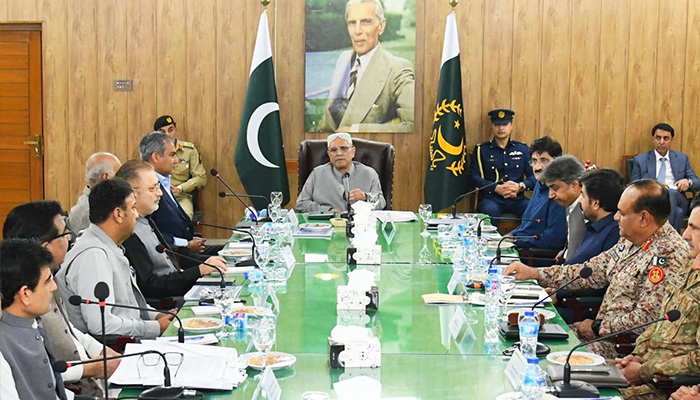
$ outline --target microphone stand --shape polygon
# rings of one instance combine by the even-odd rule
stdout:
[[[105,400],[108,400],[108,378],[106,342],[106,328],[105,313],[106,299],[109,295],[110,291],[109,287],[104,281],[99,281],[94,288],[94,294],[99,300],[98,304],[100,309],[102,335],[101,335],[103,352],[102,353],[103,369],[104,373],[103,380]]]
[[[218,267],[190,256],[180,253],[175,252],[171,250],[162,244],[156,246],[155,250],[160,253],[167,253],[182,257],[186,259],[200,263],[214,268],[219,272],[220,276],[220,287],[225,289],[226,285],[224,271],[220,271]]]
[[[108,303],[101,301],[98,303],[92,300],[88,299],[83,299],[78,295],[74,295],[69,298],[69,303],[73,305],[77,305],[84,304],[88,305],[93,304],[99,304],[102,308],[102,302],[106,306],[144,311],[154,311],[150,309],[132,306],[118,304],[112,303]],[[155,311],[166,314],[171,315],[177,320],[179,324],[178,333],[178,343],[184,343],[184,330],[182,322],[177,314],[172,312],[168,310],[155,310]]]
[[[241,229],[234,228],[211,224],[204,223],[198,220],[197,225],[210,227],[218,229],[228,230],[236,232],[247,235],[251,240],[252,244],[251,253],[252,258],[249,260],[243,260],[235,264],[238,266],[251,266],[258,267],[254,259],[256,244],[255,239],[249,231]]]
[[[218,193],[218,196],[222,198],[229,197],[234,197],[238,196],[248,198],[258,198],[268,201],[268,205],[270,203],[269,199],[263,195],[256,195],[238,194],[234,192],[229,193],[227,192],[223,192],[223,191]]]
[[[540,239],[540,235],[535,235],[513,236],[508,236],[506,235],[501,238],[498,243],[496,251],[496,258],[498,263],[500,264],[501,258],[501,245],[504,240],[509,240],[530,239],[538,240]]]
[[[458,196],[453,202],[451,207],[452,217],[453,219],[457,218],[456,215],[456,206],[459,201],[466,197],[470,195],[491,187],[502,184],[508,180],[508,178],[504,178],[479,188],[475,188],[474,190],[470,191]]]
[[[559,398],[583,398],[598,397],[599,393],[598,389],[590,383],[581,381],[571,381],[571,371],[570,358],[572,354],[576,349],[586,345],[612,338],[619,335],[643,328],[661,321],[668,321],[673,322],[680,318],[680,311],[674,309],[669,311],[661,318],[657,319],[629,328],[600,337],[592,340],[580,343],[572,348],[568,353],[564,367],[563,380],[554,384],[555,389]]]
[[[592,272],[592,267],[584,267],[579,271],[579,275],[565,284],[543,298],[533,305],[531,309],[532,310],[547,299],[553,296],[560,291],[565,288],[579,279],[586,279],[591,276]]]
[[[232,187],[227,184],[219,174],[215,168],[210,170],[211,175],[218,179],[239,201],[244,207],[244,210],[248,209],[248,206],[242,199],[233,189]],[[253,215],[253,219],[257,225],[260,221],[257,215]],[[263,196],[259,196],[261,197],[267,200],[267,198]],[[246,214],[245,210],[244,215]],[[269,200],[268,203],[269,205]]]
[[[509,221],[514,221],[529,222],[540,223],[543,221],[540,219],[525,219],[513,217],[499,217],[485,216],[487,217],[480,218],[477,224],[477,237],[481,238],[481,231],[482,233],[481,226],[482,222],[488,219],[490,220]]]

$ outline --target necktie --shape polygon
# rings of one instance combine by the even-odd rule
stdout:
[[[357,77],[360,66],[360,61],[359,57],[356,56],[355,61],[351,69],[350,74],[349,86],[347,92],[347,96],[348,100],[351,99],[351,98],[354,93],[355,88],[357,80]]]
[[[662,156],[661,161],[661,165],[660,165],[657,177],[657,181],[661,183],[664,183],[666,178],[666,162],[665,164],[666,158]]]

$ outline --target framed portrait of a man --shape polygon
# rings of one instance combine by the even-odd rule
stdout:
[[[305,128],[307,132],[388,132],[397,133],[414,131],[415,0],[306,0],[306,33]]]

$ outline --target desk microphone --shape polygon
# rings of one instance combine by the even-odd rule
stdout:
[[[456,218],[456,206],[459,201],[466,197],[470,195],[478,192],[490,187],[502,184],[508,181],[510,179],[506,177],[494,182],[493,182],[481,187],[460,195],[452,202],[451,210],[453,219]]]
[[[241,196],[236,193],[231,186],[230,186],[225,182],[216,169],[211,169],[210,171],[211,175],[218,179],[229,191],[234,197],[238,199],[239,201],[244,207],[244,215],[247,213],[245,210],[247,210],[249,206],[242,200]],[[257,225],[260,221],[257,215],[253,215],[253,219]],[[266,200],[268,199],[264,196],[260,195],[256,195],[256,197],[261,197]],[[269,205],[269,199],[268,202]],[[248,197],[250,196],[245,196]],[[255,214],[257,213],[252,213]]]
[[[540,223],[543,221],[539,218],[535,219],[526,219],[514,217],[501,217],[485,216],[487,217],[480,218],[477,224],[477,237],[481,237],[481,231],[482,233],[481,226],[482,222],[486,220],[513,221],[529,222]]]
[[[225,289],[226,285],[225,278],[225,273],[217,267],[213,265],[182,253],[178,253],[171,250],[166,246],[162,244],[158,244],[155,249],[157,253],[167,253],[187,259],[193,261],[197,262],[197,263],[206,265],[216,269],[219,273],[220,277],[220,287]]]
[[[576,349],[587,345],[593,343],[612,338],[619,335],[643,328],[658,322],[666,321],[673,322],[679,319],[681,315],[680,310],[674,309],[669,311],[661,318],[657,319],[626,329],[588,341],[580,343],[572,348],[567,356],[564,368],[563,380],[555,383],[554,386],[557,393],[557,397],[564,398],[590,398],[599,396],[599,392],[596,387],[587,382],[579,381],[571,381],[571,371],[570,358],[572,354]]]
[[[496,251],[496,258],[498,263],[500,263],[501,259],[501,245],[503,241],[508,240],[514,240],[527,239],[540,240],[541,236],[536,234],[536,235],[511,236],[506,235],[501,238],[498,243]]]
[[[218,196],[222,198],[229,197],[237,197],[237,196],[245,198],[259,198],[269,202],[268,198],[262,195],[256,195],[238,194],[234,192],[229,193],[227,192],[223,192],[223,191],[218,193]]]
[[[109,360],[119,359],[150,354],[156,354],[160,356],[164,364],[164,385],[159,387],[154,387],[144,391],[139,395],[139,399],[149,400],[154,399],[178,399],[183,398],[183,387],[171,387],[171,373],[164,354],[155,350],[148,350],[146,351],[103,358],[105,363]],[[77,362],[68,362],[61,360],[57,360],[52,363],[52,370],[58,373],[63,373],[69,368],[75,366],[98,362],[101,360],[89,360]]]
[[[104,373],[103,380],[105,399],[108,399],[108,381],[107,366],[106,335],[105,333],[106,329],[105,314],[106,298],[109,297],[110,289],[108,285],[103,281],[99,281],[94,288],[94,296],[99,300],[98,304],[100,308],[102,340],[103,355],[102,359],[103,363],[103,369]]]
[[[81,298],[79,295],[74,295],[69,297],[69,304],[76,306],[83,304],[90,305],[94,304],[98,304],[102,307],[107,306],[151,312],[153,309],[117,304],[111,303],[107,303],[103,301],[95,302],[94,300],[86,299]],[[184,331],[182,322],[175,312],[174,313],[168,310],[155,310],[158,312],[168,314],[173,316],[177,320],[179,324],[178,333],[178,343],[184,343]]]
[[[258,267],[254,260],[255,251],[256,245],[255,239],[251,233],[247,230],[211,224],[208,224],[197,220],[197,225],[209,227],[236,232],[247,235],[250,239],[252,243],[251,252],[252,259],[247,260],[243,260],[235,264],[238,266],[251,266]]]
[[[579,275],[574,278],[563,285],[533,305],[531,309],[532,310],[547,299],[553,296],[560,291],[565,288],[579,279],[585,279],[589,278],[592,274],[592,268],[586,266],[579,271]]]

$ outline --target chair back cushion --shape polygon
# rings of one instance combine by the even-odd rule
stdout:
[[[377,172],[385,199],[386,205],[385,209],[391,209],[392,205],[394,165],[395,159],[395,149],[393,144],[355,138],[353,138],[353,144],[356,149],[354,160],[372,168]],[[330,161],[327,152],[327,144],[325,139],[315,139],[301,141],[299,148],[298,169],[298,193],[300,193],[308,177],[315,167],[326,163]]]

